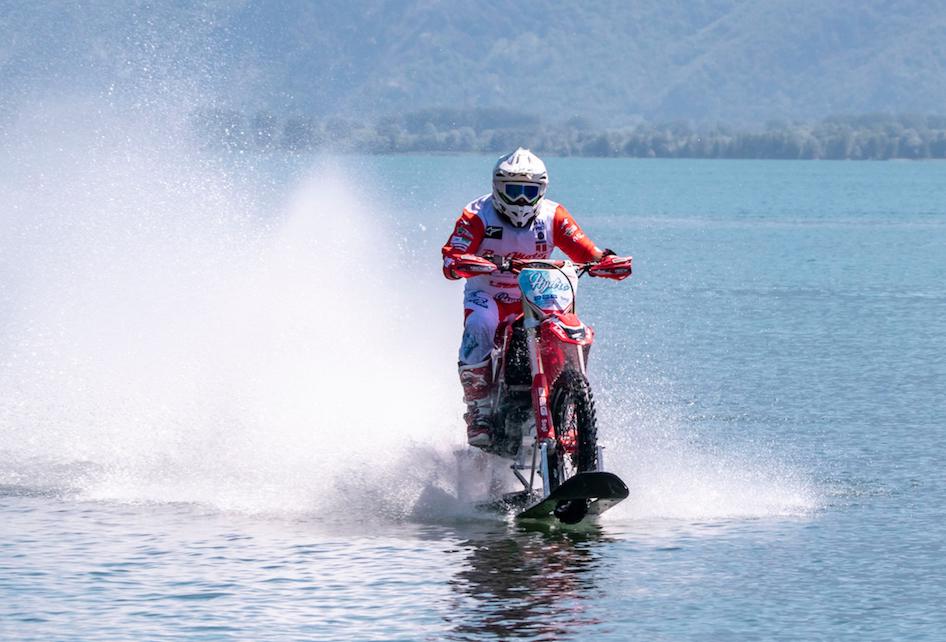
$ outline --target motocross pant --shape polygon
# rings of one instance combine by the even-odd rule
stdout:
[[[500,322],[510,316],[520,313],[522,309],[521,301],[507,302],[498,302],[487,291],[475,290],[466,293],[464,300],[464,312],[465,316],[464,329],[459,354],[460,366],[478,364],[488,359],[494,346],[495,333]]]

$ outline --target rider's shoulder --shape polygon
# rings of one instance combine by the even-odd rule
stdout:
[[[556,203],[553,215],[553,220],[555,224],[563,227],[567,227],[575,224],[575,218],[563,204]]]
[[[567,210],[560,203],[547,198],[544,198],[541,203],[539,209],[539,216],[548,219],[550,221],[558,217],[562,216],[561,212],[567,214]]]
[[[486,194],[473,200],[464,207],[464,211],[480,216],[485,213],[486,210],[492,208],[492,194]]]

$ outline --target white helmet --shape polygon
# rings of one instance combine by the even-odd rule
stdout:
[[[513,226],[523,228],[529,226],[536,215],[547,188],[548,180],[546,167],[542,160],[528,150],[520,147],[513,152],[500,158],[494,167],[492,200],[496,211],[505,217]]]

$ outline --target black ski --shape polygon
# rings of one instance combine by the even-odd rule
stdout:
[[[628,488],[621,479],[612,473],[604,472],[581,472],[566,480],[547,496],[517,514],[517,519],[543,519],[553,515],[562,521],[568,523],[577,523],[589,515],[600,515],[627,497],[629,493]]]

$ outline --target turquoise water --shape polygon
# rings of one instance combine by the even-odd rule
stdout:
[[[946,575],[941,524],[946,510],[943,433],[946,426],[946,164],[548,159],[552,197],[567,205],[597,243],[635,256],[635,277],[623,283],[582,281],[579,312],[598,332],[590,366],[608,467],[628,482],[631,497],[597,523],[579,528],[516,524],[455,499],[459,483],[454,451],[462,448],[459,390],[452,364],[461,320],[459,290],[439,278],[439,250],[461,205],[486,190],[492,159],[472,156],[256,159],[231,173],[142,162],[111,176],[68,169],[66,186],[43,194],[0,180],[4,200],[14,205],[4,224],[0,364],[0,638],[21,640],[150,639],[557,639],[942,639],[946,632]]]

